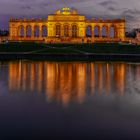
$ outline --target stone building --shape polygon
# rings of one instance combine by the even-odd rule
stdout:
[[[106,19],[108,20],[98,19],[99,20],[93,19],[88,19],[83,15],[78,14],[77,10],[66,7],[56,11],[55,14],[49,15],[48,18],[44,19],[10,19],[9,26],[10,36],[10,40],[13,41],[35,41],[56,42],[106,42],[115,42],[124,41],[125,39],[125,19],[116,19],[112,20]]]

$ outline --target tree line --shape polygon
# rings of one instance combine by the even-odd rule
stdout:
[[[135,28],[135,29],[130,30],[132,31],[126,32],[126,37],[135,38],[138,31],[139,33],[140,31],[140,29],[139,28]]]
[[[9,35],[9,31],[7,30],[1,30],[0,28],[0,36],[8,36]]]

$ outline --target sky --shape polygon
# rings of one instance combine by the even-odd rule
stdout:
[[[124,18],[125,16],[127,23],[127,30],[131,30],[133,28],[140,28],[140,0],[0,0],[0,28],[8,29],[8,22],[10,17],[17,18],[47,18],[48,15],[53,13],[57,10],[65,6],[69,6],[68,7],[77,9],[79,13],[87,16],[87,18],[101,18],[105,19]]]

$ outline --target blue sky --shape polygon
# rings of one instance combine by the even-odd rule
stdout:
[[[128,30],[132,28],[140,28],[140,0],[91,0],[0,0],[0,28],[8,28],[8,21],[10,17],[14,17],[16,18],[21,17],[25,17],[29,18],[34,17],[38,18],[39,17],[47,18],[47,15],[50,14],[54,13],[57,9],[64,7],[66,5],[70,7],[75,8],[79,11],[80,14],[85,14],[87,17],[102,18],[106,19],[111,18],[111,19],[116,18],[120,18],[125,17],[127,21],[127,28]]]

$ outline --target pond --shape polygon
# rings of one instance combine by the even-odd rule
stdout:
[[[0,137],[5,138],[48,138],[82,138],[89,138],[93,139],[106,138],[118,139],[131,138],[131,139],[140,138],[139,130],[140,130],[140,63],[116,62],[59,62],[37,61],[8,61],[6,62],[0,62]]]

